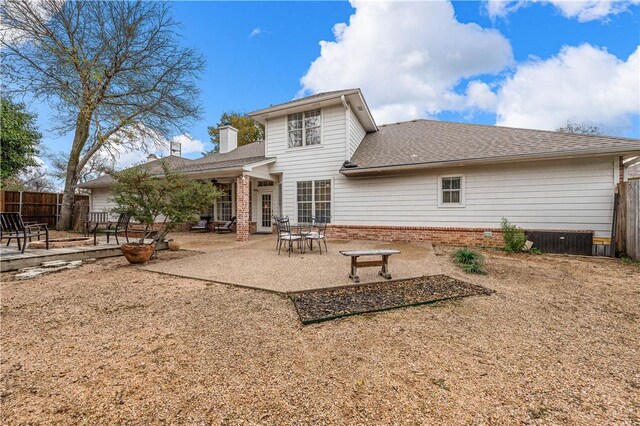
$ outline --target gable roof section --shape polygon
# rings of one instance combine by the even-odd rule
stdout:
[[[416,120],[381,126],[378,131],[366,134],[350,161],[358,167],[342,168],[341,172],[346,175],[375,170],[379,171],[441,166],[463,163],[512,161],[520,159],[531,158],[565,157],[604,153],[619,154],[640,151],[640,140],[564,133],[548,131],[426,120]]]
[[[210,154],[199,159],[193,160],[175,170],[185,173],[190,173],[204,171],[212,171],[216,170],[240,167],[261,161],[266,160],[265,153],[265,143],[261,141],[241,146],[227,153],[218,153]]]
[[[250,113],[249,116],[255,120],[263,124],[270,118],[317,108],[333,105],[338,105],[344,101],[352,110],[366,131],[377,131],[378,128],[361,91],[359,88],[341,90],[324,92],[270,106]]]
[[[171,170],[175,170],[179,167],[193,161],[193,160],[181,157],[171,155],[159,159],[136,165],[127,169],[138,168],[146,170],[152,173],[160,173],[162,170],[161,162],[165,162]],[[107,187],[113,185],[114,181],[113,176],[106,174],[93,180],[77,185],[81,188],[89,188]]]

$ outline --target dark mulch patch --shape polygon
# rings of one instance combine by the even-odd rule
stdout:
[[[346,316],[430,303],[437,301],[476,295],[487,295],[495,292],[479,285],[469,283],[444,275],[434,275],[406,279],[366,284],[339,288],[318,290],[290,294],[302,323],[306,324],[334,319]]]

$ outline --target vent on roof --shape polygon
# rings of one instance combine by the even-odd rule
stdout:
[[[343,168],[354,168],[358,167],[357,164],[350,161],[345,161],[343,164]]]

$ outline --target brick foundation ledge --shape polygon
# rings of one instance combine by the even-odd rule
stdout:
[[[503,247],[502,232],[500,228],[471,228],[437,227],[395,226],[360,225],[328,225],[327,230],[327,237],[336,239],[355,240],[359,239],[366,240],[420,242],[425,241],[444,244],[478,246]]]

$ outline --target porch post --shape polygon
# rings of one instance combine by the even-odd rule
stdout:
[[[236,177],[236,188],[237,192],[236,197],[236,240],[241,241],[248,241],[249,237],[249,231],[250,227],[249,220],[249,211],[250,193],[249,189],[250,185],[250,177],[243,175]]]

